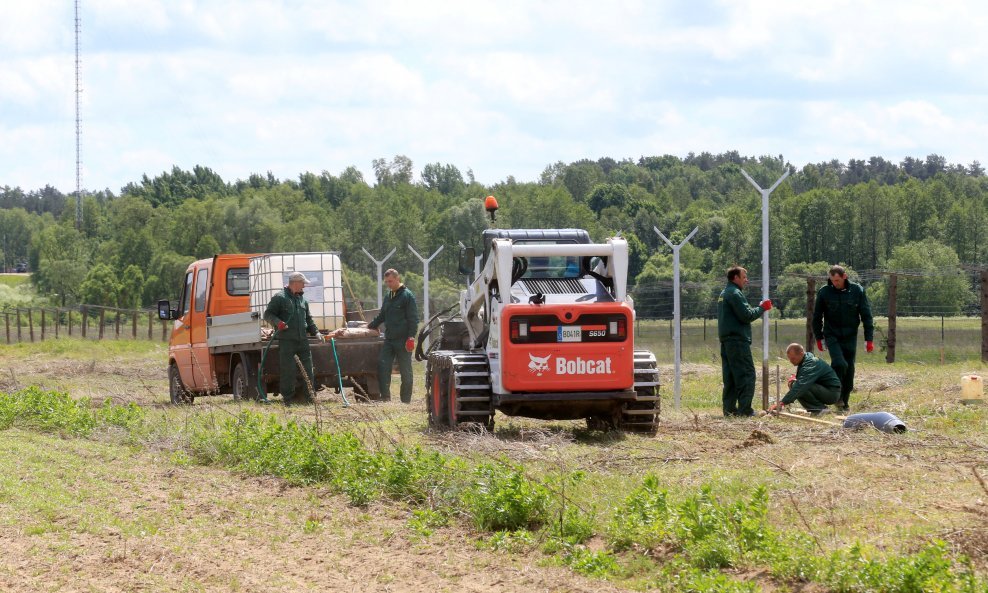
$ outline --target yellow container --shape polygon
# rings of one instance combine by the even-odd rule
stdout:
[[[984,382],[982,377],[978,375],[963,375],[961,381],[961,399],[979,399],[984,397]]]

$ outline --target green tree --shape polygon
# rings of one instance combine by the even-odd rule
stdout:
[[[70,224],[51,224],[40,231],[32,240],[31,265],[34,270],[33,279],[40,292],[44,294],[57,295],[62,302],[74,300],[79,294],[81,284],[89,269],[89,247],[81,234]]]
[[[450,164],[442,164],[437,162],[433,164],[428,164],[424,167],[421,175],[426,188],[430,190],[436,191],[444,195],[452,195],[457,194],[465,188],[465,184],[462,176],[458,168]]]
[[[110,266],[104,263],[98,263],[89,270],[79,288],[81,300],[87,304],[113,307],[117,305],[121,290],[121,286],[116,274]]]
[[[973,305],[976,297],[971,289],[968,277],[962,272],[957,255],[951,248],[931,238],[916,242],[911,242],[896,248],[886,266],[889,271],[907,272],[912,275],[898,277],[897,294],[897,310],[899,315],[958,315],[966,307]],[[882,282],[873,284],[868,291],[879,311],[888,307],[888,278]]]
[[[140,308],[144,300],[144,289],[145,281],[143,272],[138,266],[130,265],[123,272],[118,283],[119,289],[117,304],[118,307],[130,309],[135,309]]]

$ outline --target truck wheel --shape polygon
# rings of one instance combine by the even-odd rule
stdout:
[[[238,363],[234,369],[231,379],[232,394],[234,401],[244,401],[257,399],[257,386],[251,387],[246,368],[243,363]]]
[[[174,364],[169,366],[168,372],[169,384],[169,392],[171,403],[177,405],[191,405],[194,400],[194,396],[186,390],[181,380],[177,367]]]

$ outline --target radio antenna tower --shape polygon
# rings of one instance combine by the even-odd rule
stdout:
[[[81,91],[80,86],[80,69],[81,65],[80,54],[80,42],[81,22],[79,14],[79,0],[75,0],[75,99],[76,121],[76,228],[81,230],[82,226],[81,181],[81,131],[80,98]]]

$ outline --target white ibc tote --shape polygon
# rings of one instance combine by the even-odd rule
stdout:
[[[279,253],[267,254],[251,258],[249,268],[250,304],[251,310],[262,314],[273,296],[287,287],[289,275],[294,272],[302,272],[308,280],[304,292],[314,323],[322,330],[331,330],[345,326],[345,317],[342,281],[342,267],[338,252],[313,252],[311,253]]]

